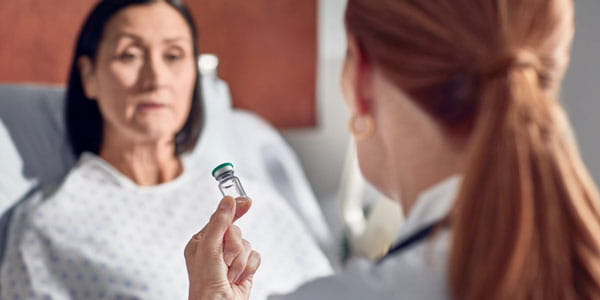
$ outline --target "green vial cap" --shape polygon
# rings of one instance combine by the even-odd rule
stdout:
[[[214,168],[212,172],[212,176],[215,177],[215,173],[221,169],[225,167],[229,167],[228,166],[232,168],[234,167],[232,163],[226,162],[228,163],[223,163]]]

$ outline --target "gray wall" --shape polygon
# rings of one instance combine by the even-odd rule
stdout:
[[[563,86],[562,101],[568,112],[578,138],[579,145],[585,161],[596,183],[600,183],[600,55],[600,0],[576,0],[576,32],[571,65]]]
[[[337,190],[344,156],[348,141],[348,134],[346,128],[348,113],[344,105],[339,86],[339,76],[345,49],[345,41],[342,18],[346,0],[319,0],[319,45],[318,90],[317,96],[319,128],[307,130],[284,131],[284,136],[298,152],[311,182],[319,198],[324,202],[334,199]],[[597,183],[600,182],[600,52],[600,0],[577,0],[576,6],[577,20],[577,31],[573,52],[573,59],[563,87],[563,100],[575,129],[584,158]]]

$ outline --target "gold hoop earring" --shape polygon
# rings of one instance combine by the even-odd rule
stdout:
[[[374,133],[375,129],[375,124],[374,119],[371,115],[367,114],[361,115],[357,113],[353,113],[349,120],[348,127],[350,132],[354,137],[358,141],[363,140],[369,137]]]

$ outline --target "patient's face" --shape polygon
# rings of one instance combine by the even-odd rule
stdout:
[[[97,100],[104,119],[105,139],[118,134],[120,138],[125,137],[129,140],[143,142],[172,141],[176,133],[183,127],[190,110],[195,81],[197,76],[191,31],[182,16],[173,8],[162,1],[147,5],[137,5],[126,8],[117,14],[107,23],[95,63],[86,72],[85,62],[81,63],[84,84],[87,96]]]

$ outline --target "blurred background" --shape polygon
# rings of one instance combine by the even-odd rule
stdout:
[[[338,215],[330,213],[337,204],[338,185],[348,140],[347,127],[348,112],[344,106],[339,86],[339,80],[341,65],[345,51],[344,30],[342,20],[346,0],[319,0],[318,26],[319,30],[318,42],[317,119],[318,127],[301,129],[286,129],[282,131],[287,140],[296,150],[300,156],[308,176],[330,220],[337,220]],[[600,183],[600,17],[600,0],[576,0],[576,32],[571,65],[564,82],[562,93],[562,102],[568,112],[576,133],[581,152],[588,167],[597,184]]]
[[[345,38],[342,20],[346,0],[188,0],[189,4],[198,22],[202,52],[217,54],[220,59],[219,75],[230,84],[235,107],[255,111],[276,126],[298,154],[316,194],[332,226],[339,224],[337,194],[350,138],[346,130],[348,113],[344,105],[339,86],[341,66],[345,52]],[[0,0],[0,83],[32,83],[64,85],[77,29],[95,0],[68,0],[56,1],[34,0]],[[600,0],[576,0],[577,27],[572,64],[565,81],[562,97],[576,131],[583,156],[596,182],[600,182],[600,100]]]

